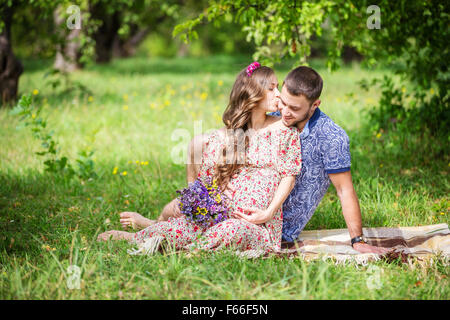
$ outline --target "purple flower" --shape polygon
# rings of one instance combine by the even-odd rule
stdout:
[[[229,218],[229,210],[226,204],[229,200],[225,194],[221,193],[216,183],[216,181],[209,177],[201,179],[200,178],[189,184],[188,187],[181,190],[177,190],[180,210],[186,217],[186,219],[198,225],[203,228],[206,228],[223,221]]]

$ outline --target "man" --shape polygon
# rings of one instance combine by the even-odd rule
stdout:
[[[299,130],[302,149],[302,173],[297,177],[295,187],[283,205],[283,240],[292,242],[296,240],[325,194],[331,182],[335,187],[341,203],[344,218],[348,228],[353,248],[361,253],[370,253],[385,254],[389,249],[368,245],[364,240],[362,230],[361,214],[357,196],[353,186],[350,169],[351,165],[348,134],[318,108],[321,102],[319,98],[323,87],[323,80],[317,72],[309,67],[301,66],[291,71],[284,81],[280,96],[279,110],[278,115],[282,116],[282,122],[287,126],[296,126]],[[197,161],[193,161],[196,155],[201,154],[204,136],[197,136],[192,141],[189,148],[190,163],[187,167],[187,180],[191,183],[197,176],[198,168]],[[152,223],[152,221],[134,213],[125,212],[120,215],[123,226],[134,224],[144,227]],[[175,199],[166,206],[158,220],[166,220],[171,216],[181,216]],[[260,218],[256,213],[245,217],[247,221],[258,224]]]

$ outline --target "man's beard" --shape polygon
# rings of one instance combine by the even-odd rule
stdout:
[[[310,108],[306,114],[301,118],[303,119],[297,120],[291,124],[288,125],[290,126],[296,126],[300,123],[306,121],[310,117],[309,113],[310,115],[311,106]],[[287,125],[286,123],[283,124]]]

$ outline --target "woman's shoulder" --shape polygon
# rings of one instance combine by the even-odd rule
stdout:
[[[224,127],[218,129],[214,129],[203,134],[205,138],[205,140],[208,144],[212,142],[216,143],[220,143],[224,141],[226,133],[226,128]]]
[[[298,129],[294,126],[288,127],[284,125],[280,117],[275,117],[279,119],[277,119],[271,122],[267,127],[270,131],[280,134],[296,134],[298,133]]]

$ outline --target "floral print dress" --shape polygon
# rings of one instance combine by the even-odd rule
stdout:
[[[244,208],[256,208],[264,210],[270,205],[280,181],[283,177],[299,175],[301,168],[301,150],[298,130],[294,128],[283,127],[256,131],[249,138],[247,153],[247,164],[239,169],[230,181],[235,191],[230,204],[230,212],[238,211],[244,212]],[[184,217],[178,218],[171,218],[167,221],[157,223],[135,234],[135,241],[138,245],[153,236],[161,236],[177,249],[191,249],[216,250],[227,247],[231,247],[242,252],[249,250],[255,250],[266,253],[280,250],[283,218],[281,207],[279,208],[271,221],[258,225],[242,220],[232,218],[205,229],[187,221]],[[215,167],[221,156],[224,145],[224,139],[219,131],[214,131],[208,138],[205,146],[199,174],[200,178],[214,175]]]

